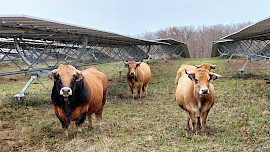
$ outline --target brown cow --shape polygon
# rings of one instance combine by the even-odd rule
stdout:
[[[133,93],[134,88],[137,88],[137,97],[140,98],[141,98],[141,92],[143,91],[146,97],[147,95],[147,89],[149,82],[151,78],[151,72],[150,67],[149,65],[145,63],[140,61],[141,62],[129,61],[130,62],[124,61],[125,66],[128,68],[127,77],[127,81],[131,91],[133,99],[134,97],[134,91]]]
[[[205,63],[200,65],[195,65],[193,66],[185,64],[181,65],[182,66],[178,69],[175,82],[177,86],[178,80],[181,76],[181,75],[185,75],[185,70],[195,70],[196,68],[200,68],[207,69],[209,72],[211,69],[215,69],[216,65],[210,65],[209,63]]]
[[[82,125],[86,117],[88,117],[89,125],[89,129],[93,129],[91,116],[94,112],[98,123],[97,129],[100,130],[103,108],[106,101],[106,94],[108,86],[107,76],[94,68],[90,68],[82,71],[77,70],[76,68],[70,65],[60,65],[57,69],[53,70],[49,77],[54,80],[54,85],[52,89],[51,97],[52,101],[55,111],[56,116],[57,116],[61,123],[64,131],[64,139],[68,139],[68,128],[71,121],[75,121],[77,128],[77,136],[81,136],[82,130]]]
[[[180,107],[184,110],[185,110],[187,118],[187,125],[190,130],[191,127],[192,132],[197,134],[197,129],[195,128],[196,118],[197,120],[197,128],[201,128],[203,132],[205,130],[206,122],[208,114],[214,103],[215,97],[215,91],[211,81],[216,79],[221,76],[219,75],[214,73],[210,73],[208,69],[201,68],[185,69],[185,67],[188,68],[188,66],[184,65],[179,68],[184,68],[185,74],[182,74],[178,81],[176,92],[175,97],[176,95],[176,101]]]

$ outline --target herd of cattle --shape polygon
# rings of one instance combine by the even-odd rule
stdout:
[[[108,87],[108,80],[105,74],[92,67],[81,71],[70,65],[61,65],[58,68],[53,70],[49,76],[54,81],[54,85],[52,89],[51,97],[57,119],[61,122],[64,133],[64,139],[68,139],[68,129],[70,122],[75,121],[77,128],[77,136],[81,136],[82,132],[82,125],[87,116],[89,123],[89,129],[93,129],[92,118],[92,114],[95,114],[98,125],[96,129],[100,130],[103,108],[105,104]],[[204,130],[206,125],[207,116],[214,103],[215,97],[215,92],[211,81],[217,79],[220,75],[210,72],[211,69],[215,69],[215,66],[206,63],[199,66],[181,65],[176,75],[176,88],[175,99],[179,106],[186,112],[187,120],[187,127],[191,130],[193,134],[197,134],[198,129]],[[137,90],[137,98],[141,98],[142,91],[146,97],[147,95],[147,89],[151,76],[150,66],[143,62],[128,61],[124,63],[128,70],[127,75],[127,81],[131,91],[132,97],[135,98],[133,89]]]

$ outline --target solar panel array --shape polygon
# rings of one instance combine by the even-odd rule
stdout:
[[[13,65],[8,68],[3,68],[0,72],[0,76],[7,75],[31,72],[36,72],[40,73],[54,68],[61,64],[71,64],[75,66],[90,65],[115,61],[128,60],[140,60],[152,57],[154,56],[159,58],[168,57],[189,57],[189,55],[186,44],[181,42],[170,39],[156,40],[146,40],[134,38],[113,33],[79,26],[72,25],[36,18],[25,16],[4,16],[0,18],[0,65],[11,64]],[[7,69],[7,71],[2,71],[3,69]]]

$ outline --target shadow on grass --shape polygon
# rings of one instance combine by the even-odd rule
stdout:
[[[247,73],[242,74],[238,73],[239,74],[235,74],[231,76],[231,79],[245,79],[243,80],[251,79],[260,80],[269,79],[269,75],[265,74],[261,74]]]

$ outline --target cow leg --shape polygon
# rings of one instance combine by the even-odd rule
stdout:
[[[99,131],[100,133],[101,129],[102,115],[97,115],[96,113],[97,126],[97,131]]]
[[[190,124],[190,119],[189,112],[187,110],[186,112],[187,124],[186,125],[189,131],[191,129]]]
[[[77,127],[77,138],[80,138],[82,134],[82,125],[86,117],[86,113],[83,113],[81,117],[78,119],[77,119],[75,123]]]
[[[87,116],[89,123],[88,129],[91,130],[93,130],[92,115],[93,114],[91,114],[87,115]]]
[[[104,103],[96,113],[95,112],[97,123],[97,130],[100,132],[101,131],[101,127],[102,115]]]
[[[130,89],[133,99],[134,99],[134,93],[133,89],[134,89],[132,85],[129,85]]]
[[[138,90],[137,95],[138,98],[141,98],[142,86],[144,85],[138,85],[137,90]]]
[[[202,131],[204,132],[206,127],[206,123],[208,114],[210,110],[211,109],[207,110],[207,111],[202,113]]]
[[[65,123],[67,122],[62,119],[61,118],[57,113],[56,115],[57,117],[61,123],[63,131],[63,139],[66,140],[68,139],[68,130],[69,124]]]
[[[190,119],[191,129],[193,134],[197,134],[197,129],[195,127],[196,122],[195,124],[196,121],[194,112],[189,112]]]
[[[197,128],[200,129],[201,129],[201,121],[200,117],[201,116],[197,117]]]
[[[142,88],[145,95],[146,97],[147,95],[147,93],[148,83],[144,85],[143,88]]]

